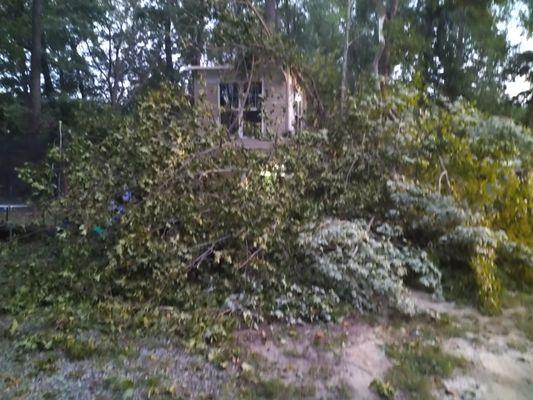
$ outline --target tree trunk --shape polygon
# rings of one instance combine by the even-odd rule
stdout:
[[[32,9],[32,36],[31,59],[31,68],[30,91],[31,102],[30,129],[31,133],[35,134],[39,133],[41,116],[41,77],[42,55],[42,44],[41,42],[43,30],[42,22],[43,6],[43,0],[33,0]]]
[[[390,52],[391,48],[389,39],[388,41],[386,39],[384,48],[380,59],[378,68],[380,77],[381,76],[388,77],[390,77],[392,73],[392,69],[390,59]]]
[[[169,80],[173,80],[174,70],[172,55],[172,51],[171,28],[171,20],[169,15],[165,19],[165,36],[164,40],[165,60],[165,71],[166,75]]]
[[[382,0],[375,0],[378,26],[378,48],[374,57],[372,65],[373,74],[379,83],[379,63],[385,47],[385,39],[384,28],[386,16],[386,7]]]
[[[354,3],[354,0],[348,0],[347,7],[346,19],[345,30],[345,39],[343,51],[342,77],[341,84],[341,113],[344,113],[345,104],[347,93],[347,76],[348,62],[348,58],[350,43],[350,34],[352,22],[352,11]]]
[[[272,33],[276,31],[277,29],[277,0],[265,0],[265,22],[269,28]]]
[[[379,76],[390,76],[391,72],[390,57],[390,38],[387,38],[386,26],[390,23],[397,13],[399,4],[399,0],[392,0],[391,8],[387,10],[387,0],[375,0],[376,8],[376,13],[378,17],[378,40],[379,44],[373,62],[373,73],[378,81],[378,87],[379,85]]]

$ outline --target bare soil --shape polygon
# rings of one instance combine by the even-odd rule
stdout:
[[[517,317],[530,315],[531,309],[519,303],[505,309],[502,315],[494,317],[483,316],[475,309],[446,302],[437,302],[425,295],[415,294],[417,305],[433,313],[453,320],[455,328],[441,331],[432,326],[435,317],[413,321],[384,319],[376,322],[360,317],[345,319],[342,323],[288,327],[284,325],[266,325],[257,330],[242,330],[235,332],[235,346],[240,349],[240,358],[231,360],[225,369],[208,362],[205,357],[188,353],[175,342],[164,339],[133,339],[126,345],[129,350],[76,361],[66,357],[59,351],[35,351],[21,355],[16,352],[16,340],[0,335],[0,399],[33,399],[42,398],[63,399],[78,398],[82,399],[145,398],[152,392],[152,398],[241,398],[239,388],[259,382],[281,382],[269,388],[268,395],[255,395],[252,387],[245,398],[287,398],[286,388],[304,388],[298,398],[371,400],[380,398],[369,386],[376,379],[386,382],[388,372],[398,362],[388,358],[385,349],[387,344],[419,339],[424,331],[436,337],[423,339],[439,345],[443,351],[466,359],[465,367],[455,369],[452,376],[433,385],[433,393],[436,399],[489,400],[513,399],[528,400],[533,398],[533,346],[528,334],[516,324]],[[9,318],[2,318],[0,329],[5,332],[9,327]],[[396,390],[396,400],[410,398],[400,391]]]

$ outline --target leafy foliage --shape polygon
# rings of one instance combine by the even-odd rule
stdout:
[[[221,308],[250,326],[271,318],[296,323],[307,320],[332,320],[347,303],[361,310],[376,310],[391,307],[410,314],[413,310],[406,297],[405,282],[440,293],[440,267],[454,267],[476,287],[479,304],[489,312],[498,311],[502,278],[527,284],[531,269],[530,229],[530,132],[502,119],[488,119],[463,103],[437,104],[414,89],[391,86],[383,97],[363,88],[341,115],[335,111],[324,123],[329,129],[305,132],[288,143],[277,144],[270,153],[245,151],[215,127],[206,130],[196,124],[200,111],[193,108],[179,87],[163,85],[146,93],[131,115],[117,117],[110,128],[90,120],[74,126],[63,161],[68,191],[54,206],[66,218],[55,239],[59,278],[53,283],[68,289],[70,296],[87,299],[108,298],[175,306],[187,311],[197,310],[189,334],[201,338],[211,324],[225,326],[214,317],[204,321],[201,316]],[[39,173],[23,172],[36,189],[48,190],[51,165],[58,162],[58,151],[52,150],[47,168],[38,168]],[[217,327],[212,333],[214,338],[225,337]],[[373,227],[368,221],[382,221]]]
[[[78,132],[70,138],[69,147],[63,156],[68,192],[54,205],[66,220],[58,235],[61,250],[60,262],[68,275],[83,276],[85,287],[74,289],[77,295],[98,297],[103,293],[132,300],[171,304],[193,309],[204,303],[221,307],[226,299],[234,293],[255,293],[264,284],[270,290],[280,290],[279,286],[270,276],[274,268],[290,261],[300,224],[313,216],[313,209],[303,197],[309,172],[304,169],[295,147],[279,146],[270,154],[249,152],[229,140],[225,132],[212,130],[203,134],[196,124],[196,112],[184,96],[176,95],[177,87],[164,86],[148,93],[131,118],[126,117],[105,135],[94,134],[92,125],[88,125],[88,133]],[[295,286],[294,292],[278,299],[279,306],[268,312],[275,316],[289,307],[301,307],[293,296],[301,300],[304,296]],[[49,187],[45,175],[22,171],[36,189]],[[313,314],[303,306],[297,317],[313,319]],[[51,151],[50,162],[57,161],[58,151]],[[262,315],[264,303],[259,303],[257,314]],[[206,295],[213,290],[216,296]]]
[[[415,308],[406,291],[403,282],[408,277],[429,290],[440,293],[440,272],[429,259],[426,252],[412,248],[406,243],[401,241],[401,233],[387,224],[377,226],[372,233],[369,224],[363,220],[350,221],[326,220],[314,230],[302,234],[299,241],[303,251],[310,259],[309,266],[325,281],[325,285],[333,288],[343,298],[347,300],[360,310],[376,310],[384,306],[389,306],[407,314],[414,314]]]

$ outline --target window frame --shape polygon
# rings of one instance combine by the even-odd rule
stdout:
[[[260,134],[263,135],[265,131],[264,105],[265,89],[264,78],[251,81],[226,81],[218,80],[217,92],[219,115],[219,123],[224,126],[222,117],[224,113],[235,113],[237,114],[236,118],[239,119],[239,113],[242,105],[242,119],[233,133],[243,132],[245,123],[245,114],[247,111],[258,112],[260,121]],[[226,105],[222,105],[222,91],[223,85],[237,87],[237,97],[236,105],[233,104],[236,102],[230,100],[230,108]],[[255,103],[255,107],[247,107],[248,99],[251,93],[249,92],[246,100],[244,97],[247,87],[250,82],[250,92],[253,84],[259,84],[261,89],[258,95],[258,99]]]
[[[265,129],[264,107],[265,87],[263,78],[259,79],[250,81],[250,90],[252,89],[252,85],[256,84],[260,84],[261,89],[258,95],[259,99],[258,100],[259,107],[247,107],[248,98],[244,99],[243,114],[243,129],[245,121],[244,118],[244,113],[248,111],[254,112],[258,112],[260,120],[260,136],[264,135]],[[242,84],[243,94],[243,98],[249,81],[244,81]],[[250,93],[247,94],[250,95]]]

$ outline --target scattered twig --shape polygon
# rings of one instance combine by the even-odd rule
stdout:
[[[438,190],[439,196],[441,193],[442,183],[442,179],[446,177],[446,183],[449,189],[452,190],[452,188],[451,184],[449,180],[449,176],[446,168],[444,162],[440,156],[439,158],[439,162],[443,171],[441,173],[438,180]]]
[[[248,265],[251,261],[259,255],[263,250],[263,248],[258,248],[244,261],[237,267],[237,269],[241,269]]]
[[[190,262],[187,267],[187,273],[193,269],[198,269],[201,264],[214,252],[216,245],[228,239],[234,235],[229,234],[223,236],[216,240],[211,242],[203,243],[196,247],[199,248],[209,245],[206,250],[205,250]]]
[[[198,269],[202,262],[206,260],[214,251],[215,247],[215,244],[212,244],[208,249],[203,252],[190,263],[187,267],[187,271],[191,271],[193,269]]]

